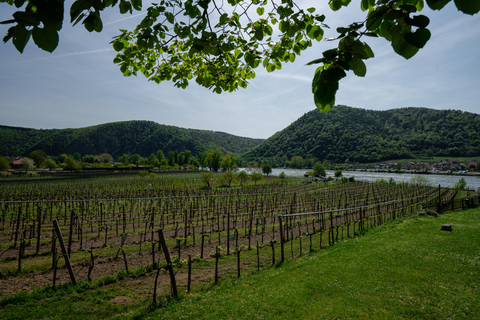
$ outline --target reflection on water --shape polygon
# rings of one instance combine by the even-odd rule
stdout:
[[[406,173],[397,173],[375,172],[353,171],[343,171],[343,176],[348,177],[352,176],[358,181],[374,182],[378,179],[382,178],[388,181],[391,177],[397,182],[407,182],[416,174]],[[475,190],[480,187],[480,176],[474,176],[444,175],[426,174],[422,175],[431,182],[432,186],[453,187],[462,177],[465,179],[467,186],[470,190]],[[302,169],[278,168],[273,168],[271,175],[278,176],[283,171],[289,177],[302,177],[306,172],[312,170]],[[330,170],[327,170],[327,177],[334,177],[334,171]]]

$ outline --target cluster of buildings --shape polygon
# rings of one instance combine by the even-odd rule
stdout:
[[[452,172],[465,173],[469,171],[475,171],[477,167],[479,161],[475,160],[467,163],[462,162],[458,160],[450,160],[446,159],[440,162],[432,161],[412,162],[392,163],[394,162],[376,164],[372,166],[355,166],[354,169],[359,170],[365,169],[368,170],[389,170],[393,171],[398,170],[404,171],[421,172],[443,172],[450,173]]]

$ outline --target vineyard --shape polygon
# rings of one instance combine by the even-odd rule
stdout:
[[[431,203],[440,199],[451,199],[456,194],[452,190],[404,184],[368,183],[359,182],[302,184],[299,179],[280,180],[274,177],[257,183],[207,189],[196,173],[147,177],[120,175],[70,179],[48,179],[2,180],[0,187],[0,292],[7,296],[25,290],[80,281],[92,281],[115,275],[121,280],[133,274],[145,276],[153,294],[160,286],[160,292],[169,293],[176,277],[176,285],[188,291],[191,285],[201,282],[215,281],[224,276],[240,276],[242,272],[268,267],[283,259],[302,255],[334,244],[339,240],[355,236],[374,226],[418,211],[421,205]],[[170,266],[174,273],[168,273]]]

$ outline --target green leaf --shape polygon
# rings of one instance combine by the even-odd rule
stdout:
[[[338,11],[342,6],[342,1],[340,0],[330,0],[329,3],[330,8],[334,11]]]
[[[17,25],[14,29],[12,33],[13,33],[13,37],[12,41],[16,48],[22,54],[25,47],[29,40],[31,33],[31,31],[27,30],[24,26],[20,25]]]
[[[288,22],[288,21],[283,20],[281,21],[280,21],[279,25],[279,29],[282,33],[286,33],[289,30],[290,26]]]
[[[14,1],[15,5],[16,8],[20,8],[24,4],[26,0],[16,0]]]
[[[306,10],[310,13],[312,13],[316,11],[317,10],[313,7],[309,8]]]
[[[415,55],[418,52],[419,48],[415,46],[412,45],[406,41],[403,33],[399,32],[392,32],[392,46],[395,52],[400,55],[407,59],[409,59]],[[393,27],[392,30],[394,29]]]
[[[263,31],[261,27],[258,27],[255,31],[255,38],[261,41],[262,39],[263,41],[263,35],[264,35]]]
[[[120,41],[115,41],[113,44],[113,46],[114,50],[118,52],[122,50],[123,50],[124,46],[124,43]]]
[[[423,48],[426,43],[427,43],[431,36],[431,34],[429,30],[425,28],[419,28],[413,33],[409,32],[404,34],[405,40],[412,45],[418,48]]]
[[[452,0],[426,0],[428,6],[433,10],[440,10],[447,4]]]
[[[260,16],[263,15],[265,9],[263,8],[265,7],[258,7],[256,11],[258,12],[256,13]]]
[[[90,32],[94,31],[99,32],[101,32],[103,28],[103,24],[98,12],[96,11],[94,12],[90,12],[90,13],[83,23],[86,29]]]
[[[82,13],[84,10],[89,8],[84,1],[78,0],[72,4],[70,8],[70,12],[71,22],[75,21],[73,20],[77,20],[74,24],[78,23],[79,20],[77,19],[81,13],[83,17],[86,14],[82,14]]]
[[[368,10],[369,8],[369,1],[367,0],[362,0],[361,3],[361,10],[364,11]]]
[[[331,49],[327,50],[323,52],[323,56],[327,59],[331,59],[337,56],[338,55],[337,50],[338,49]]]
[[[138,11],[140,11],[142,8],[142,0],[131,0],[131,3],[134,9]]]
[[[58,32],[54,29],[34,27],[32,33],[32,37],[35,43],[39,48],[48,52],[53,52],[56,48],[58,44],[59,40]]]
[[[366,66],[362,59],[354,57],[349,63],[349,65],[354,74],[360,77],[364,77],[366,74]]]
[[[317,102],[317,101],[314,95],[314,97],[315,103],[318,109],[323,113],[325,113],[332,109],[335,103],[335,99],[334,99],[328,103],[321,103]]]
[[[307,65],[311,65],[315,64],[322,63],[325,61],[325,58],[318,58],[320,59],[316,59],[311,61],[306,64]]]
[[[476,0],[454,0],[455,4],[458,10],[459,10],[466,14],[473,15],[479,12],[480,10],[480,1]]]
[[[419,16],[415,16],[412,18],[406,17],[404,20],[407,24],[415,26],[420,28],[424,28],[427,27],[430,21],[429,18],[423,15],[417,15]]]

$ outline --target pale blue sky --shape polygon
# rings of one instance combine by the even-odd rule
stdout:
[[[60,44],[52,54],[39,50],[31,40],[23,54],[18,53],[10,42],[6,44],[0,43],[0,124],[4,125],[35,128],[77,128],[109,122],[129,120],[150,120],[162,124],[190,128],[220,131],[253,138],[267,138],[315,108],[311,91],[311,80],[316,67],[304,64],[320,56],[322,52],[336,44],[322,41],[298,58],[294,64],[284,65],[282,70],[270,74],[260,68],[256,69],[257,77],[251,81],[249,87],[233,93],[216,94],[192,82],[186,90],[175,88],[171,83],[165,82],[159,85],[148,81],[141,74],[137,77],[124,77],[112,61],[116,54],[109,43],[120,28],[132,28],[143,16],[117,15],[116,8],[103,13],[104,29],[101,33],[88,33],[81,25],[71,28],[68,16],[60,35]],[[386,40],[366,38],[375,53],[375,58],[367,61],[367,76],[361,79],[350,73],[341,83],[336,102],[340,104],[367,109],[380,110],[412,106],[439,109],[456,109],[479,113],[480,86],[480,15],[469,16],[459,13],[451,2],[443,11],[433,12],[427,8],[424,13],[430,17],[432,37],[424,49],[408,61],[395,54]],[[362,13],[355,2],[335,14],[323,5],[321,12],[327,16],[325,23],[332,27],[324,36],[335,36],[334,29],[353,21],[361,21]],[[0,21],[9,20],[14,9],[1,3]],[[9,26],[0,24],[0,34],[2,39]],[[318,4],[318,1],[302,1],[305,7]]]

